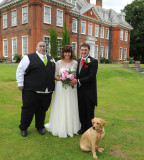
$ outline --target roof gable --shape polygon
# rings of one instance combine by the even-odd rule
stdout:
[[[89,10],[82,15],[84,15],[95,19],[98,20],[98,18],[95,14],[91,8],[90,10]]]

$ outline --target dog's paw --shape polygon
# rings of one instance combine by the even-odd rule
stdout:
[[[95,155],[93,155],[93,158],[97,159],[98,157]]]
[[[98,150],[97,148],[98,152],[102,153],[104,150],[103,148],[98,148]]]

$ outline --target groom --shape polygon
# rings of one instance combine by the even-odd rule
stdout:
[[[35,126],[41,135],[45,134],[44,127],[44,122],[47,110],[50,105],[52,93],[54,89],[55,85],[54,79],[55,69],[55,64],[52,58],[45,53],[46,47],[46,45],[44,41],[39,41],[37,44],[37,51],[34,53],[24,56],[19,65],[17,69],[16,76],[17,81],[18,85],[18,89],[22,91],[22,99],[23,103],[21,115],[21,123],[19,127],[21,131],[21,135],[24,137],[28,136],[27,135],[27,130],[30,125],[34,115],[35,115]]]
[[[90,45],[86,43],[82,43],[84,44],[81,44],[80,49],[81,58],[79,59],[78,60],[77,76],[78,86],[77,90],[78,92],[78,99],[79,113],[81,125],[81,129],[78,132],[78,134],[83,134],[86,130],[92,126],[91,120],[94,118],[94,110],[96,105],[97,107],[97,90],[96,77],[98,66],[98,61],[90,56],[89,54],[90,50]]]

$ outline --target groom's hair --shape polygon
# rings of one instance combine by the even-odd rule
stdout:
[[[82,43],[80,46],[80,50],[82,46],[83,47],[88,47],[89,51],[90,49],[90,45],[87,43]]]
[[[70,59],[73,59],[73,55],[72,46],[68,45],[64,45],[66,46],[63,46],[61,55],[61,59],[62,59],[66,58],[64,56],[64,52],[71,52],[71,56]]]

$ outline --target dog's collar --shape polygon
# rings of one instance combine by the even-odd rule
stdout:
[[[96,130],[100,135],[100,139],[101,138],[102,130],[99,130],[92,127],[94,129],[92,130]]]

